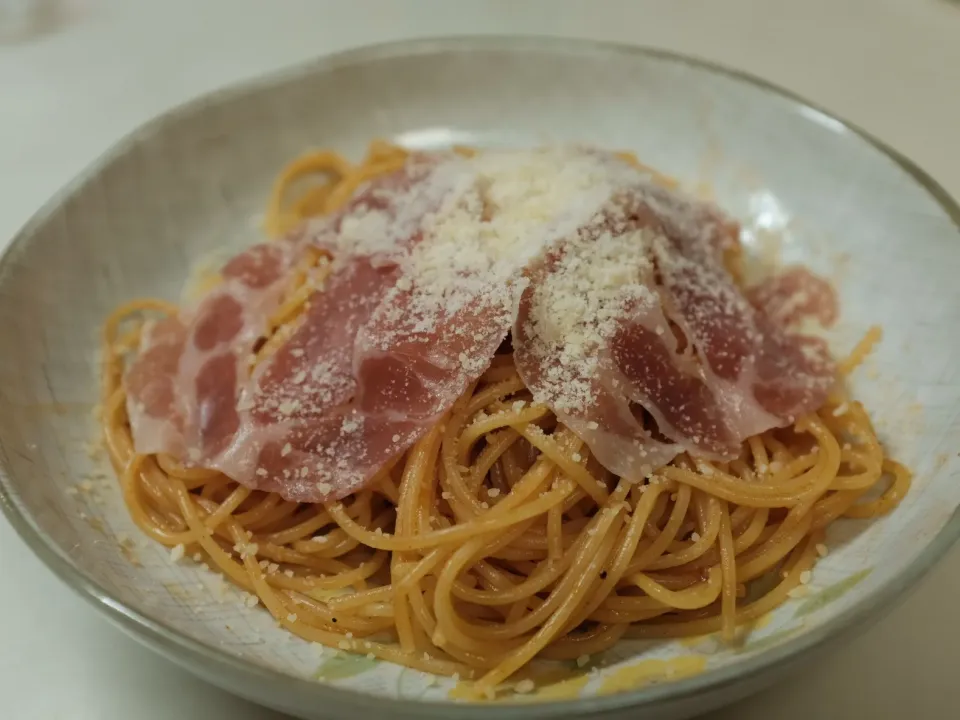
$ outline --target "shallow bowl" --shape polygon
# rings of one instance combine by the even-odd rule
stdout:
[[[680,719],[757,690],[840,635],[883,612],[939,558],[959,533],[960,372],[954,359],[960,350],[960,209],[926,174],[880,142],[784,91],[742,74],[662,52],[577,41],[509,38],[462,38],[394,44],[352,51],[192,101],[150,123],[124,140],[40,211],[13,242],[0,267],[0,504],[30,546],[65,582],[131,635],[212,682],[255,701],[307,718],[386,715],[399,718],[629,717]],[[621,645],[607,655],[602,671],[554,684],[504,706],[450,704],[448,683],[433,686],[418,672],[320,649],[277,630],[265,612],[248,609],[230,592],[219,598],[219,579],[193,562],[171,563],[167,550],[143,541],[126,515],[112,476],[96,446],[98,328],[112,306],[138,295],[177,298],[195,260],[252,242],[271,179],[283,163],[309,147],[332,147],[357,157],[372,138],[384,138],[412,147],[518,145],[576,142],[629,150],[697,193],[709,195],[743,222],[746,248],[762,262],[801,262],[834,280],[843,312],[829,338],[839,353],[848,350],[871,324],[882,325],[885,339],[853,381],[853,392],[866,403],[890,452],[916,472],[915,486],[897,511],[873,523],[845,521],[831,527],[829,555],[816,566],[808,596],[792,600],[759,623],[744,644],[727,647],[713,640]]]

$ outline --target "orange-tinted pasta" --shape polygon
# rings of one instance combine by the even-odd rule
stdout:
[[[170,457],[136,455],[126,414],[122,376],[126,354],[136,346],[143,315],[176,313],[178,308],[159,300],[140,300],[119,308],[106,324],[103,367],[104,431],[131,516],[148,536],[170,547],[181,545],[258,599],[280,625],[305,639],[347,651],[368,654],[433,673],[476,678],[477,692],[489,691],[535,658],[573,659],[602,652],[623,637],[671,637],[720,631],[731,639],[739,627],[784,602],[814,562],[826,525],[843,516],[867,517],[891,510],[910,486],[910,473],[885,455],[863,406],[837,393],[817,412],[798,419],[792,427],[749,438],[736,461],[712,464],[683,455],[642,485],[612,476],[590,455],[589,449],[546,408],[533,404],[509,354],[497,356],[489,370],[460,398],[447,417],[360,493],[327,506],[291,503],[274,494],[250,490],[213,471],[184,468]],[[272,234],[285,232],[305,218],[335,210],[366,179],[401,165],[403,150],[377,142],[359,167],[328,151],[313,153],[294,161],[280,175],[269,202],[265,223]],[[305,303],[302,269],[292,276],[288,298],[274,317],[272,335],[260,350],[256,362],[277,348]],[[839,366],[844,374],[853,369],[876,339],[872,336]],[[767,575],[778,579],[763,595],[753,596],[749,583]],[[322,179],[291,198],[290,184],[303,178]],[[864,499],[881,486],[879,497]]]

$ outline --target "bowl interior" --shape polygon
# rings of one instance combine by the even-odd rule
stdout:
[[[112,306],[139,295],[176,299],[195,261],[260,239],[257,219],[272,179],[283,163],[310,147],[332,147],[358,157],[369,140],[383,137],[413,147],[579,142],[633,151],[646,163],[678,178],[689,189],[711,196],[743,222],[750,253],[764,261],[802,262],[833,280],[841,298],[842,320],[829,337],[838,353],[846,352],[872,324],[882,325],[884,340],[853,380],[853,391],[871,413],[892,455],[916,471],[915,485],[900,508],[875,523],[845,521],[830,529],[829,555],[816,566],[809,596],[793,600],[762,621],[743,646],[728,648],[707,637],[693,642],[624,643],[604,658],[609,667],[591,673],[575,669],[533,695],[545,700],[613,693],[726,667],[749,667],[751,659],[842,617],[917,562],[960,503],[958,467],[960,379],[954,358],[960,346],[960,244],[955,216],[901,164],[834,119],[761,86],[670,57],[567,43],[487,40],[413,44],[356,53],[191,104],[137,132],[50,206],[20,236],[0,266],[0,478],[13,508],[55,551],[116,602],[212,648],[295,677],[311,678],[381,696],[442,700],[452,686],[385,663],[323,650],[279,631],[265,612],[248,609],[221,579],[187,559],[175,565],[166,550],[145,540],[128,519],[114,478],[96,441],[98,330]]]

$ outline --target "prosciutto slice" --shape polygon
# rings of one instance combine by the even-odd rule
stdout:
[[[137,452],[146,454],[167,453],[177,456],[184,454],[183,432],[186,413],[184,399],[178,386],[180,361],[187,338],[186,325],[177,317],[169,317],[146,325],[141,333],[139,353],[125,374],[124,381],[127,393],[127,411]]]
[[[197,464],[225,448],[239,425],[235,407],[237,388],[244,378],[253,346],[268,330],[268,320],[279,304],[291,267],[299,256],[299,249],[293,242],[255,245],[232,259],[221,270],[222,281],[195,308],[179,317],[170,317],[146,328],[142,334],[140,351],[126,373],[127,407],[136,449],[142,453],[168,453],[190,464]]]
[[[358,408],[357,338],[404,274],[401,266],[425,236],[428,216],[439,213],[446,202],[454,202],[471,180],[464,161],[456,157],[419,156],[407,163],[403,170],[367,186],[334,218],[313,223],[304,234],[307,241],[331,254],[333,271],[322,287],[310,296],[306,313],[290,339],[256,371],[237,403],[240,422],[226,451],[207,459],[207,465],[253,487],[279,492],[289,499],[312,501],[345,496],[369,479],[386,461],[417,439],[413,426],[371,416]]]
[[[188,464],[221,469],[237,480],[252,482],[254,466],[237,462],[250,454],[237,451],[237,445],[250,440],[250,354],[269,332],[268,322],[288,289],[293,268],[309,243],[337,257],[331,288],[348,283],[354,272],[343,264],[347,248],[370,259],[369,266],[392,266],[419,235],[423,215],[430,209],[423,197],[435,197],[441,184],[449,181],[450,172],[433,175],[438,160],[432,156],[414,156],[403,169],[366,184],[340,212],[306,227],[289,238],[273,243],[256,245],[232,258],[220,271],[222,281],[194,307],[145,329],[138,354],[125,375],[128,414],[137,452],[171,454]],[[337,294],[315,293],[310,301],[317,308],[307,319],[316,319],[325,303],[331,314],[315,329],[325,333],[331,321],[344,322],[343,308],[337,308]],[[350,302],[366,298],[372,289],[364,284],[350,290]],[[353,336],[341,334],[338,341],[346,353],[346,367],[350,366],[349,344]],[[395,277],[389,269],[382,276]]]
[[[804,321],[811,320],[826,328],[831,327],[837,319],[838,307],[836,295],[832,286],[824,279],[813,274],[805,268],[795,266],[778,273],[749,289],[747,296],[752,304],[761,309],[779,326],[788,328],[801,326]]]
[[[746,299],[723,264],[724,251],[736,240],[737,227],[713,208],[650,184],[638,184],[616,197],[594,223],[558,247],[535,272],[523,299],[513,337],[518,370],[537,400],[548,405],[587,442],[596,456],[609,469],[628,478],[643,478],[684,450],[706,458],[730,459],[738,455],[743,439],[773,427],[782,426],[822,403],[834,381],[834,371],[822,344],[810,338],[789,335]]]

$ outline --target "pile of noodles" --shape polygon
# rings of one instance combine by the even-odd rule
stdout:
[[[510,354],[501,354],[436,427],[360,492],[338,503],[304,504],[245,487],[214,471],[185,468],[170,457],[135,453],[121,375],[146,318],[179,311],[164,301],[139,300],[118,308],[106,325],[103,373],[104,432],[132,519],[152,539],[196,557],[257,598],[282,627],[305,639],[438,674],[475,678],[477,693],[488,692],[534,659],[579,659],[602,652],[622,638],[662,638],[720,632],[728,639],[797,592],[823,548],[824,529],[839,517],[872,517],[894,508],[910,485],[910,473],[886,457],[863,406],[837,392],[823,407],[784,428],[749,438],[737,459],[728,463],[705,462],[682,455],[641,485],[613,476],[594,459],[588,448],[545,407],[533,404]],[[375,142],[363,163],[355,167],[333,152],[312,153],[295,161],[279,176],[267,213],[268,232],[277,236],[307,217],[330,212],[346,201],[364,180],[399,168],[405,155],[401,149]],[[315,253],[291,277],[290,291],[255,362],[272,354],[295,326],[312,286],[304,280],[324,267]],[[863,359],[877,337],[872,332],[839,367],[844,376]],[[291,188],[306,177],[315,183],[290,203]]]

